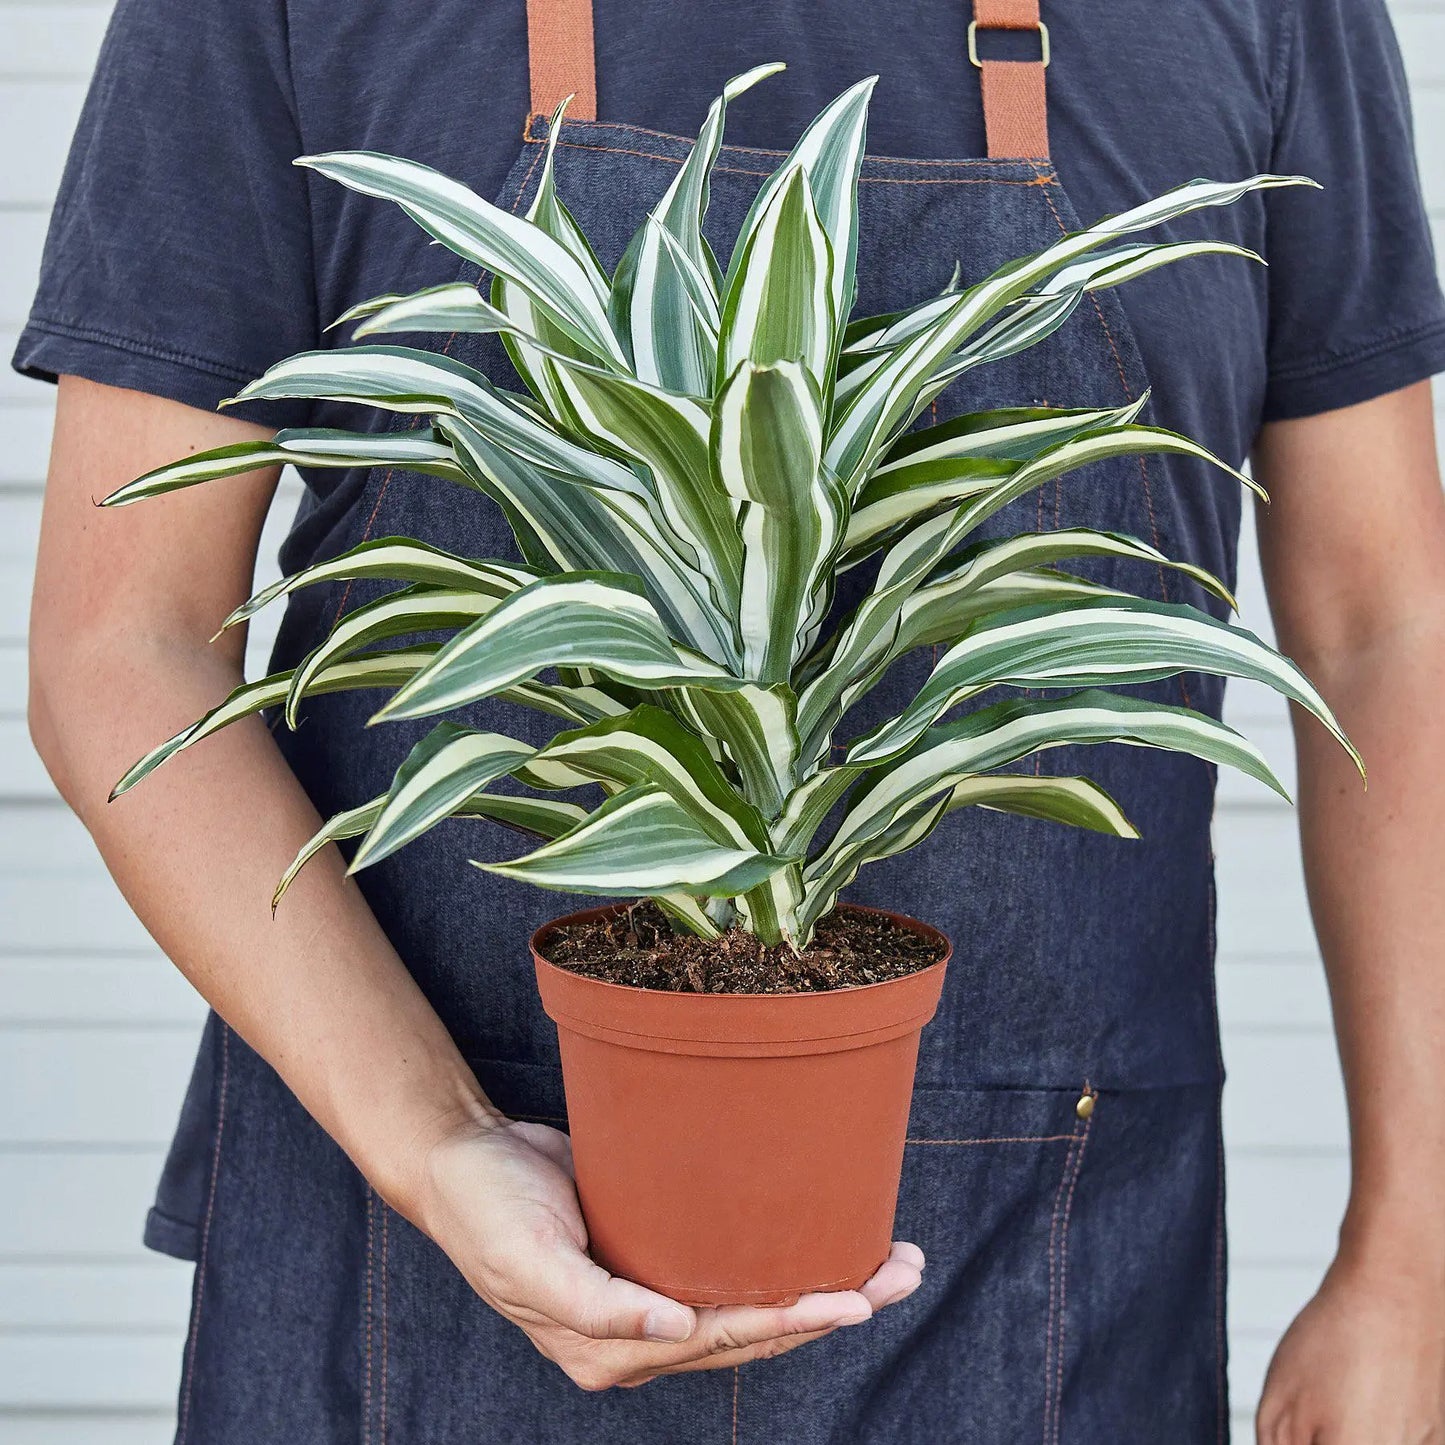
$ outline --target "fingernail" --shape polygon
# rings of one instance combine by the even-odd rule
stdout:
[[[646,1339],[663,1342],[681,1342],[691,1336],[693,1325],[690,1316],[678,1307],[656,1306],[648,1314],[643,1325]]]

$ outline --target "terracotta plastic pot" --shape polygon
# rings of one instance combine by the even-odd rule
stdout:
[[[594,1257],[604,1268],[689,1304],[786,1303],[809,1291],[855,1288],[869,1278],[889,1253],[920,1032],[936,1011],[951,947],[943,934],[909,918],[884,914],[901,927],[939,942],[940,962],[894,981],[809,994],[699,994],[640,989],[590,979],[550,964],[545,956],[553,930],[617,911],[610,907],[572,915],[539,930],[531,942],[542,1003],[558,1029],[578,1191]]]

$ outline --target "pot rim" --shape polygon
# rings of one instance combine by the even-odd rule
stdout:
[[[952,960],[953,941],[940,930],[909,915],[869,905],[850,903],[838,904],[838,910],[884,917],[913,933],[933,937],[942,945],[943,953],[934,963],[900,976],[871,983],[845,985],[830,989],[780,993],[753,991],[698,992],[647,988],[594,978],[554,963],[543,953],[542,941],[550,932],[572,923],[616,915],[632,905],[621,902],[572,912],[551,920],[534,931],[528,943],[535,962],[568,978],[583,981],[590,987],[613,991],[620,995],[667,999],[686,998],[693,1007],[705,999],[719,1004],[744,999],[784,1004],[790,1001],[815,1001],[821,998],[845,996],[856,997],[869,991],[891,988],[908,979],[922,978],[942,969]]]

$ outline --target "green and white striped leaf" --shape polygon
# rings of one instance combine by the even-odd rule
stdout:
[[[499,779],[514,774],[535,755],[536,748],[503,734],[478,731],[443,722],[415,746],[396,774],[381,809],[356,852],[348,871],[354,873],[383,860],[454,814],[466,801]],[[558,782],[557,786],[576,786],[588,780],[578,777]]]
[[[552,667],[592,669],[643,691],[700,682],[710,687],[741,687],[741,682],[705,658],[680,647],[668,635],[657,613],[633,580],[614,574],[568,574],[539,581],[508,598],[454,637],[373,719],[424,717],[476,702]]]
[[[720,845],[768,850],[768,830],[760,813],[729,781],[700,738],[669,713],[645,703],[627,713],[557,737],[536,759],[537,766],[563,765],[589,779],[628,788],[643,784],[662,789],[691,814],[697,825]]]
[[[832,565],[847,514],[847,501],[837,484],[822,468],[823,401],[809,373],[796,361],[761,368],[745,361],[727,384],[715,406],[711,450],[720,490],[741,504],[740,528],[743,548],[739,619],[745,673],[765,686],[788,682],[812,631],[826,611],[831,594]]]
[[[461,281],[427,288],[411,294],[382,297],[362,303],[339,318],[335,325],[358,319],[363,323],[352,333],[356,339],[375,334],[398,333],[491,333],[508,331],[513,324],[509,317],[484,299],[475,286]]]
[[[842,851],[805,890],[805,902],[799,912],[800,923],[809,928],[835,905],[838,894],[851,883],[863,866],[913,848],[926,839],[946,814],[962,808],[974,806],[1083,828],[1119,838],[1137,840],[1140,834],[1108,792],[1086,778],[1004,774],[986,774],[963,779],[941,797],[931,796],[909,808],[902,809],[879,835]]]
[[[732,618],[716,609],[709,580],[685,559],[689,548],[674,537],[655,499],[602,485],[532,463],[492,443],[482,431],[458,420],[443,420],[439,428],[451,438],[475,482],[502,507],[525,554],[538,571],[614,572],[639,578],[672,634],[717,662],[736,658],[738,649]]]
[[[152,471],[119,488],[103,500],[102,506],[121,506],[202,483],[278,466],[325,468],[394,467],[437,475],[465,484],[468,480],[452,451],[430,428],[400,433],[353,433],[324,429],[294,429],[280,432],[273,440],[239,443],[195,454]]]
[[[300,706],[317,676],[324,670],[383,640],[466,626],[503,605],[503,599],[478,591],[416,587],[392,593],[354,610],[342,617],[323,640],[295,670],[284,708],[287,725],[294,730],[299,724]]]
[[[809,712],[810,730],[803,739],[803,756],[814,766],[827,754],[838,720],[881,680],[894,660],[919,647],[953,643],[980,620],[1033,606],[1057,607],[1071,602],[1126,597],[1131,595],[1048,569],[1019,573],[956,594],[946,585],[918,590],[900,612],[897,630],[885,647],[881,643],[874,664],[843,689],[825,715]],[[838,785],[848,780],[830,774],[832,780],[818,796],[811,795],[807,781],[790,796],[784,811],[786,822],[780,838],[791,839],[797,828],[807,840],[842,793]],[[823,692],[805,688],[804,700],[812,707]],[[817,675],[821,679],[827,671],[826,658]]]
[[[284,896],[306,865],[330,844],[361,835],[371,827],[381,811],[385,799],[377,798],[357,807],[334,815],[306,842],[283,874],[276,887],[271,902],[273,917]]]
[[[714,279],[699,268],[676,238],[652,215],[639,230],[624,256],[613,291],[612,312],[614,329],[628,341],[634,374],[645,383],[677,393],[704,399],[711,394],[717,367],[718,335],[721,320]]]
[[[284,703],[293,680],[294,671],[283,671],[239,687],[197,721],[145,755],[126,772],[110,794],[113,802],[170,758],[237,721]],[[310,696],[345,690],[395,687],[418,672],[436,651],[433,647],[418,647],[386,652],[380,652],[323,669],[312,678],[307,690]]]
[[[414,414],[430,414],[462,421],[484,432],[491,441],[526,460],[584,480],[593,485],[645,496],[648,490],[626,466],[560,435],[518,399],[498,390],[482,373],[450,357],[412,348],[375,345],[299,354],[272,367],[263,377],[244,388],[233,401],[291,399],[332,400]]]
[[[593,291],[605,303],[610,302],[610,282],[595,250],[557,192],[555,170],[556,150],[566,111],[573,97],[568,95],[555,109],[550,121],[542,172],[534,198],[527,212],[527,218],[567,251],[584,272]]]
[[[934,374],[973,332],[1063,268],[1114,237],[1146,229],[1208,206],[1227,204],[1250,192],[1285,185],[1314,184],[1300,177],[1264,175],[1231,185],[1202,181],[1190,182],[1155,200],[1067,236],[1039,253],[1012,261],[944,306],[924,330],[897,346],[852,395],[835,420],[827,459],[852,494],[863,481],[871,461],[916,414]]]
[[[1099,687],[1141,684],[1189,671],[1261,681],[1315,715],[1360,765],[1360,761],[1327,704],[1298,668],[1248,631],[1220,621],[1194,607],[1121,596],[1105,600],[1030,608],[983,621],[943,655],[914,699],[903,712],[855,742],[848,752],[849,763],[875,762],[907,748],[946,710],[990,687],[1001,684],[1026,687]]]
[[[989,706],[957,722],[928,730],[914,747],[888,765],[870,771],[867,783],[853,798],[834,836],[804,872],[810,887],[830,887],[829,875],[855,847],[880,837],[898,817],[980,773],[1007,766],[1035,752],[1059,746],[1122,743],[1188,754],[1218,765],[1235,767],[1288,797],[1259,751],[1237,732],[1211,717],[1191,710],[1093,690],[1054,700],[1014,700]]]
[[[933,426],[904,434],[892,447],[872,475],[897,479],[915,468],[944,468],[955,460],[981,458],[1023,462],[1031,461],[1061,442],[1115,423],[1128,413],[1120,408],[1070,408],[1018,407],[963,414]],[[937,471],[919,480],[937,481]]]
[[[671,529],[693,547],[689,560],[708,575],[718,609],[730,614],[737,603],[742,547],[738,536],[734,504],[714,480],[709,453],[710,409],[694,399],[650,387],[637,381],[557,358],[557,378],[567,397],[577,424],[599,444],[616,449],[644,465],[651,475],[659,508]]]
[[[678,689],[670,698],[679,711],[706,736],[719,740],[740,775],[745,796],[769,819],[777,816],[794,784],[800,744],[796,721],[797,705],[791,689],[784,685],[764,687],[751,683],[721,687],[710,681]]]
[[[567,331],[550,319],[546,309],[537,303],[532,295],[499,273],[494,278],[491,290],[492,303],[512,324],[502,335],[505,349],[524,382],[558,421],[570,419],[565,395],[559,388],[551,352],[585,360],[594,358],[592,351],[578,347]],[[568,97],[554,111],[545,148],[541,179],[526,217],[565,249],[587,274],[595,291],[611,305],[609,282],[588,241],[555,192],[555,157]]]
[[[722,141],[727,104],[757,82],[785,68],[779,64],[760,66],[728,82],[709,110],[698,139],[656,208],[628,245],[615,275],[609,310],[613,330],[631,353],[634,375],[646,382],[687,395],[707,397],[714,389],[720,316],[718,263],[704,235],[703,224],[708,203],[710,178]]]
[[[489,203],[457,181],[419,163],[373,153],[355,151],[303,157],[296,162],[358,192],[397,202],[408,215],[449,249],[526,290],[554,323],[595,356],[619,364],[626,362],[607,321],[607,294],[599,291],[594,276],[568,249],[535,223]]]
[[[473,561],[405,537],[385,537],[370,541],[272,583],[230,614],[222,625],[222,631],[247,621],[270,603],[299,589],[327,582],[376,579],[431,586],[444,589],[471,590],[499,599],[538,579],[535,571],[493,561]]]
[[[804,758],[814,758],[837,719],[842,698],[877,667],[896,640],[902,611],[913,593],[975,528],[1009,504],[1043,482],[1108,456],[1156,450],[1176,451],[1216,463],[1251,487],[1255,484],[1186,438],[1157,428],[1123,425],[1084,434],[1060,443],[989,490],[958,507],[912,527],[886,552],[873,590],[851,617],[832,647],[828,671],[810,680],[800,700],[799,725],[804,738]],[[880,499],[874,506],[904,512],[910,504],[895,497]],[[867,528],[884,521],[883,513],[875,513]],[[1144,405],[1144,397],[1125,411]]]
[[[830,285],[836,347],[841,349],[843,326],[852,310],[856,293],[856,263],[858,244],[857,185],[865,150],[868,107],[877,77],[871,76],[851,87],[827,106],[807,128],[787,158],[762,185],[741,231],[743,237],[751,234],[758,216],[771,204],[774,192],[785,184],[794,166],[804,171],[819,220],[828,239],[832,262]],[[723,292],[730,292],[743,257],[741,247],[734,250]]]
[[[744,361],[760,366],[789,361],[800,361],[824,395],[827,390],[835,339],[831,246],[816,209],[805,170],[796,166],[786,174],[739,243],[741,248],[722,307],[716,386],[719,390]]]
[[[472,796],[453,816],[481,818],[497,822],[512,829],[547,839],[557,838],[579,826],[590,814],[580,805],[556,799],[483,793]]]
[[[520,831],[544,838],[554,838],[578,826],[589,815],[579,805],[554,800],[489,794],[474,795],[457,806],[450,816],[489,819]],[[387,800],[384,795],[354,809],[333,816],[303,847],[282,878],[273,897],[272,908],[274,913],[282,898],[301,871],[327,844],[364,834],[376,823]]]
[[[1173,262],[1205,255],[1226,255],[1263,262],[1257,253],[1229,242],[1206,241],[1142,244],[1120,247],[1068,264],[1043,283],[1014,302],[989,343],[971,343],[940,364],[933,381],[947,383],[970,366],[1020,350],[1043,339],[1063,324],[1084,295],[1115,286]],[[923,333],[946,313],[954,290],[901,313],[856,323],[849,329],[846,353],[851,362],[846,385],[840,387],[840,395],[851,395],[876,368],[876,362],[897,346]]]
[[[476,865],[490,872],[551,888],[607,896],[680,892],[735,896],[756,887],[790,861],[766,853],[717,845],[667,792],[644,785],[627,790],[606,801],[577,829],[515,861]]]
[[[950,534],[952,546],[999,511],[1038,486],[1100,460],[1123,455],[1179,454],[1215,465],[1258,494],[1260,489],[1245,475],[1196,442],[1168,430],[1131,422],[1147,397],[1120,411],[1118,420],[1100,428],[1071,437],[1021,465],[987,459],[962,459],[950,465],[957,468],[956,475],[933,481],[924,472],[892,473],[868,481],[859,495],[849,525],[847,543],[851,555],[862,555],[915,519],[930,516],[945,508],[958,508]],[[990,468],[1002,471],[991,486],[985,484]]]
[[[720,96],[712,102],[695,144],[652,215],[675,238],[698,271],[712,279],[715,298],[719,291],[717,262],[704,236],[703,225],[708,205],[710,177],[723,141],[727,105],[761,81],[786,69],[782,63],[766,63],[727,81]]]

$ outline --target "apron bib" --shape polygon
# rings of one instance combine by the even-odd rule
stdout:
[[[583,1394],[474,1295],[440,1250],[381,1202],[262,1061],[213,1017],[188,1110],[207,1130],[204,1166],[193,1316],[180,1403],[179,1441],[453,1445],[580,1441],[667,1445],[683,1442],[1084,1442],[1210,1442],[1225,1438],[1220,1070],[1212,991],[1211,768],[1193,759],[1128,747],[1055,749],[1035,761],[1048,772],[1089,774],[1121,801],[1144,835],[1138,844],[970,808],[948,818],[921,850],[865,869],[846,897],[914,914],[951,934],[956,950],[938,1016],[924,1032],[895,1237],[917,1241],[929,1258],[922,1289],[907,1303],[774,1362],[659,1380],[639,1390]],[[516,851],[515,839],[482,820],[437,829],[359,878],[370,904],[497,1105],[512,1115],[566,1124],[555,1033],[536,995],[525,941],[544,921],[590,902],[479,874],[466,861]],[[965,284],[1081,225],[1048,156],[1042,62],[980,60],[990,156],[954,161],[866,158],[860,188],[859,315],[891,312],[944,289],[958,261]],[[499,204],[522,213],[535,193],[552,106],[576,92],[557,150],[557,187],[609,270],[688,152],[690,140],[596,119],[590,0],[529,0],[534,109]],[[1095,294],[1046,344],[972,373],[919,422],[1002,405],[1115,405],[1140,396],[1148,381],[1117,291]],[[1191,497],[1162,493],[1146,460],[1122,457],[1045,486],[992,519],[986,535],[1075,526],[1123,531],[1228,576],[1232,559],[1200,554],[1216,530],[1190,515]],[[286,560],[292,568],[372,538],[404,533],[469,556],[517,556],[500,510],[460,487],[404,472],[374,472],[324,546]],[[380,793],[429,722],[364,729],[373,697],[342,693],[310,702],[300,729],[275,736],[324,816]],[[713,175],[707,229],[725,257],[760,183],[783,154],[725,145]],[[363,583],[296,594],[277,643],[276,668],[294,666],[347,609],[384,590]],[[1081,563],[1090,578],[1167,600],[1200,600],[1189,582],[1135,562]],[[932,665],[926,654],[905,660],[846,722],[849,734],[902,707]],[[507,387],[519,384],[494,335],[427,339]],[[1037,0],[977,0],[977,28],[1039,29]],[[545,722],[494,702],[457,719],[543,742]],[[1190,676],[1135,691],[1218,711],[1218,685]],[[840,606],[863,584],[849,574]]]

